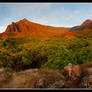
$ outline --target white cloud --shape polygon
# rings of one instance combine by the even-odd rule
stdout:
[[[7,27],[0,26],[0,33],[4,32],[6,28]]]
[[[33,21],[34,22],[42,24],[48,24],[49,22],[47,18],[46,17],[42,17],[40,18],[39,16],[38,18],[34,18]]]
[[[70,20],[74,17],[72,13],[72,16],[71,14],[67,16],[66,19],[66,20]]]
[[[40,3],[36,4],[38,3],[31,3],[31,4],[29,3],[25,3],[21,5],[22,4],[18,3],[16,4],[12,4],[9,6],[8,6],[11,10],[11,16],[16,17],[14,18],[19,17],[29,16],[32,17],[30,15],[34,14],[41,13],[41,11],[45,11],[49,9],[52,4]]]

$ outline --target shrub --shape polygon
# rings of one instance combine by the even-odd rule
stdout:
[[[12,68],[8,67],[4,67],[6,68],[2,68],[7,72],[13,72]]]

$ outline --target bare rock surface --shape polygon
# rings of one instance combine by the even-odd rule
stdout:
[[[84,77],[83,77],[80,84],[80,87],[85,88],[92,88],[92,75],[88,75]]]
[[[68,65],[64,67],[65,68],[60,70],[42,69],[28,69],[23,71],[17,72],[13,72],[9,73],[11,72],[6,73],[4,70],[0,70],[0,75],[1,73],[0,80],[0,88],[92,88],[92,69],[91,64],[87,64],[86,67],[84,66],[81,67],[80,65],[76,65],[68,64]],[[1,75],[3,74],[4,76]],[[7,75],[4,75],[5,74]]]

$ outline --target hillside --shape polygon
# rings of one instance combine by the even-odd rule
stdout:
[[[92,21],[90,20],[85,20],[82,24],[78,26],[73,27],[68,31],[71,32],[82,31],[86,29],[89,30],[87,29],[92,29]]]
[[[15,23],[16,22],[12,22],[12,24],[8,25],[5,31],[6,32],[4,32],[0,34],[0,38],[13,37],[21,38],[22,37],[28,37],[26,38],[34,37],[47,38],[45,37],[56,38],[72,38],[76,37],[77,32],[80,37],[82,35],[89,32],[89,30],[92,30],[92,21],[90,20],[85,20],[81,25],[69,28],[63,27],[56,27],[43,25],[26,20],[28,19],[24,19],[22,20],[21,20]],[[83,32],[80,32],[81,31]]]
[[[56,27],[48,26],[43,25],[31,22],[26,19],[22,19],[24,20],[21,20],[15,23],[16,22],[12,22],[12,24],[8,25],[8,26],[5,31],[4,33],[0,34],[0,37],[32,37],[30,36],[35,37],[54,37],[61,36],[62,38],[62,34],[69,30],[69,28],[60,27]]]

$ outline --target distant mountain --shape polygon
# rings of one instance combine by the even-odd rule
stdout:
[[[13,22],[9,25],[7,27],[5,31],[6,32],[4,32],[0,34],[0,38],[11,37],[19,37],[17,38],[22,37],[48,37],[55,38],[59,37],[63,38],[61,37],[70,38],[74,38],[76,36],[75,34],[77,33],[77,36],[80,35],[86,34],[87,32],[92,31],[92,21],[88,19],[89,20],[84,21],[81,25],[72,27],[71,28],[59,27],[55,27],[51,26],[43,25],[29,21],[28,20],[24,18],[24,19],[21,20],[15,23],[16,22]]]
[[[64,33],[68,31],[70,28],[59,27],[55,27],[43,25],[36,23],[31,22],[26,19],[22,19],[24,20],[21,20],[15,23],[16,22],[12,22],[12,24],[8,25],[5,31],[5,33],[4,31],[1,35],[0,33],[0,37],[32,37],[30,36],[39,37],[55,37],[60,36]]]
[[[92,21],[91,20],[87,20],[85,21],[79,26],[72,27],[69,31],[69,32],[82,31],[86,29],[89,30],[87,29],[92,29]]]
[[[88,19],[84,21],[81,25],[81,26],[88,25],[91,23],[92,23],[92,21]]]

